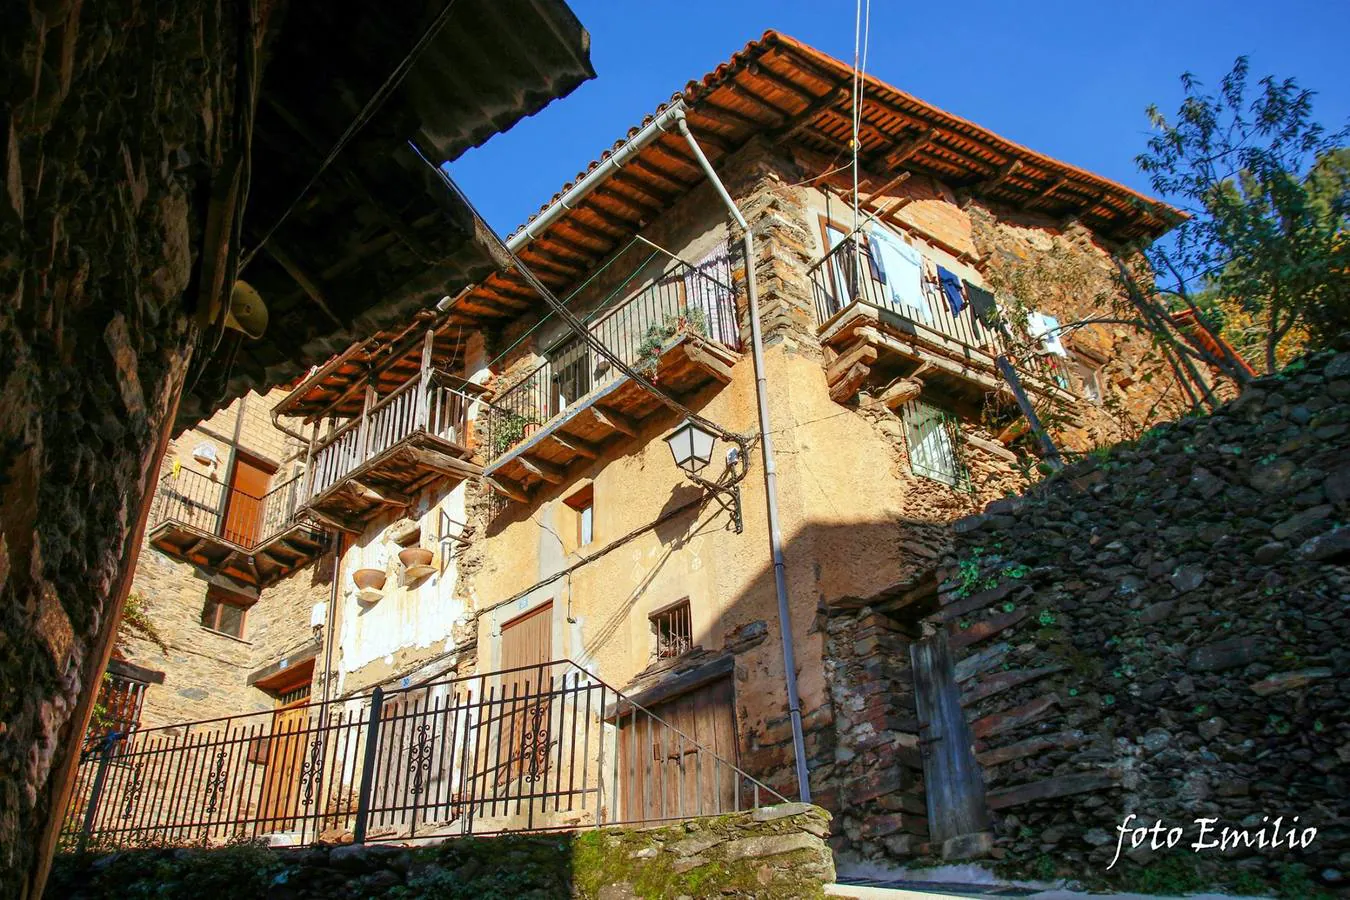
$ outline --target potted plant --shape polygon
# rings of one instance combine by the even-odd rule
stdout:
[[[417,546],[410,546],[402,549],[398,555],[406,574],[409,579],[421,578],[434,572],[436,568],[432,565],[433,551]]]

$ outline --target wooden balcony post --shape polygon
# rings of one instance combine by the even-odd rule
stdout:
[[[424,337],[421,361],[420,378],[417,392],[415,429],[429,431],[429,392],[432,363],[432,357],[434,341],[434,329],[428,329]]]
[[[314,450],[318,439],[319,421],[315,420],[312,424],[310,437],[306,451],[303,488],[295,503],[297,507],[313,496],[315,455]],[[291,512],[294,513],[294,507]]]
[[[375,401],[376,393],[374,386],[368,383],[366,389],[361,415],[357,442],[358,450],[357,458],[354,463],[353,469],[365,462],[369,454],[369,412]]]

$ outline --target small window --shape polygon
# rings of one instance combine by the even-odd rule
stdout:
[[[566,505],[575,512],[576,524],[576,538],[578,547],[586,546],[594,541],[594,496],[593,485],[588,485],[565,500]]]
[[[656,655],[658,659],[671,659],[682,655],[692,650],[692,621],[689,602],[687,599],[654,614],[651,618],[656,647]]]
[[[920,401],[911,401],[902,407],[902,418],[904,422],[911,469],[914,475],[931,479],[955,487],[968,487],[969,477],[961,455],[962,441],[957,419],[950,412]]]
[[[247,609],[255,602],[250,598],[211,585],[208,589],[200,623],[208,629],[242,639]]]

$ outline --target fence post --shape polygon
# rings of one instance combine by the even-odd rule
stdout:
[[[99,749],[100,756],[94,780],[91,788],[89,801],[86,811],[79,841],[79,850],[82,854],[87,850],[88,842],[93,830],[94,823],[106,778],[107,769],[110,762],[115,744],[121,737],[120,732],[111,732],[105,736]]]
[[[361,844],[365,842],[378,746],[379,728],[384,695],[382,688],[377,686],[372,693],[369,719],[363,758],[361,782],[358,797],[357,814],[353,832],[353,844]]]

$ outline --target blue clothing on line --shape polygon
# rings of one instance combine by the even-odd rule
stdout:
[[[960,277],[939,265],[938,271],[940,286],[954,316],[958,316],[966,306],[966,300],[962,292],[962,283]]]

